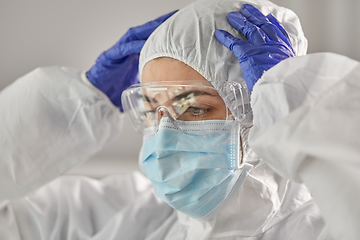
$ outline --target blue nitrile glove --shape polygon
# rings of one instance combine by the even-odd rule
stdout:
[[[243,78],[245,79],[249,92],[252,92],[253,87],[263,73],[284,59],[295,56],[289,37],[285,30],[273,15],[264,16],[260,11],[251,5],[246,4],[241,7],[240,13],[232,12],[227,15],[228,22],[236,29],[244,35],[248,42],[243,41],[222,30],[216,30],[215,35],[218,40],[225,46],[232,51],[239,60],[240,66],[243,72]]]
[[[92,84],[105,93],[114,104],[120,108],[120,111],[123,111],[121,103],[121,95],[123,91],[131,85],[139,82],[137,78],[139,54],[145,42],[152,32],[162,23],[177,11],[174,11],[147,23],[141,26],[129,29],[123,37],[113,46],[98,57],[95,64],[87,73],[87,77]]]

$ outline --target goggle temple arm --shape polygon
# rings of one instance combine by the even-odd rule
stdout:
[[[235,106],[230,110],[234,111],[234,115],[235,119],[239,121],[243,121],[245,119],[247,112],[245,105],[245,99],[247,95],[246,93],[247,89],[246,89],[239,83],[233,82],[228,84],[230,85],[228,86],[231,93],[235,102],[236,103],[231,105]]]

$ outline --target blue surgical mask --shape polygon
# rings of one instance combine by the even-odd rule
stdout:
[[[193,218],[205,221],[213,217],[231,198],[237,191],[243,183],[248,172],[253,167],[249,164],[239,164],[240,130],[240,124],[236,121],[211,120],[203,121],[190,121],[186,122],[178,121],[176,127],[169,118],[162,118],[156,134],[153,128],[145,129],[143,146],[139,158],[140,167],[143,172],[152,182],[156,195],[175,209],[184,213]]]

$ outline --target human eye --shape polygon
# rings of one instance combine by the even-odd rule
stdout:
[[[144,111],[143,114],[145,116],[147,117],[145,118],[150,118],[150,119],[154,118],[155,114],[155,110],[146,110],[148,111]]]
[[[205,105],[201,106],[190,106],[184,111],[182,115],[178,117],[178,120],[187,121],[206,120],[209,118],[209,114],[210,115],[212,110],[210,106],[206,106]]]
[[[209,108],[199,107],[192,106],[188,108],[186,112],[190,113],[194,118],[201,117],[210,112],[210,109]]]

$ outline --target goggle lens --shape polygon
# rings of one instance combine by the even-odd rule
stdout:
[[[211,85],[208,81],[200,80],[198,81],[171,82],[149,83],[135,85],[123,92],[122,99],[123,108],[125,112],[129,113],[135,128],[140,132],[145,128],[156,126],[159,121],[162,117],[168,117],[175,121],[192,121],[215,120],[228,120],[228,110],[224,101],[217,91]]]

